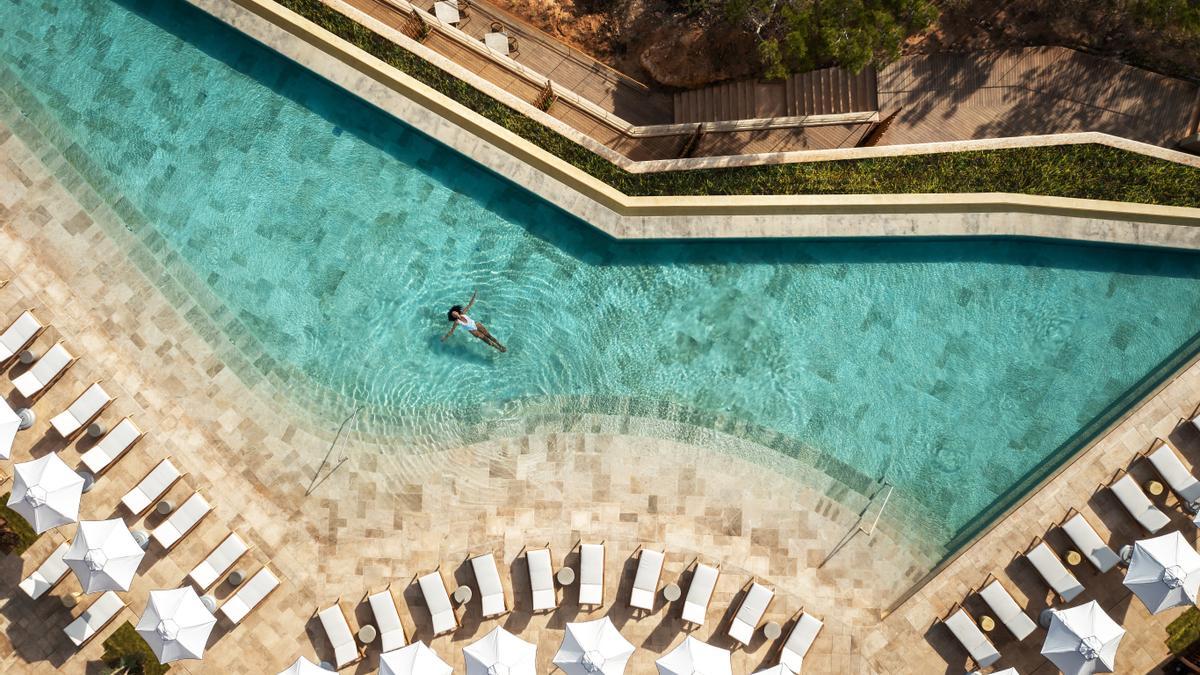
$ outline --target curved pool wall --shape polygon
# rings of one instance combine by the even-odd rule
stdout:
[[[781,240],[636,243],[615,241],[181,2],[19,1],[0,4],[0,86],[9,114],[34,121],[157,259],[190,270],[190,292],[219,301],[207,313],[253,355],[245,365],[288,383],[298,402],[337,425],[348,410],[359,408],[368,433],[395,440],[395,452],[414,452],[416,438],[452,444],[559,421],[565,429],[591,413],[668,420],[739,436],[805,460],[853,484],[884,478],[911,502],[918,536],[950,550],[1072,452],[1192,353],[1200,307],[1200,255],[1142,249],[1100,248],[1015,240],[802,242]],[[460,334],[442,344],[445,306],[467,300],[473,288],[481,294],[474,314],[510,346],[503,356]]]

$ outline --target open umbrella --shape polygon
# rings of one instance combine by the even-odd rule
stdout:
[[[387,652],[381,656],[379,675],[451,675],[454,670],[423,642],[417,641],[400,649]]]
[[[8,506],[27,520],[38,533],[77,520],[84,480],[55,454],[48,454],[38,459],[13,465],[15,476]]]
[[[656,661],[659,675],[732,675],[731,655],[728,650],[707,644],[689,635],[673,650]]]
[[[536,646],[519,638],[500,627],[496,627],[493,631],[474,643],[463,648],[467,675],[535,675]]]
[[[184,659],[201,659],[210,633],[216,620],[191,586],[170,590],[155,590],[150,593],[147,607],[136,627],[137,632],[142,636],[162,664]]]
[[[1200,587],[1200,555],[1178,531],[1166,535],[1135,542],[1132,556],[1123,584],[1134,592],[1153,615],[1173,607],[1196,604],[1198,587]]]
[[[127,591],[145,553],[133,537],[121,518],[101,521],[81,521],[71,546],[63,558],[79,579],[85,593],[105,591]]]
[[[624,638],[607,616],[597,620],[566,624],[566,632],[561,646],[552,662],[568,675],[621,675],[625,670],[628,661],[635,649],[634,645]]]
[[[331,675],[333,672],[313,663],[305,657],[301,656],[290,666],[285,670],[277,674],[279,675]]]
[[[10,459],[12,446],[21,422],[20,418],[12,409],[4,399],[0,397],[0,459],[5,460]]]
[[[1116,653],[1120,642],[1126,631],[1106,614],[1096,601],[1092,601],[1083,605],[1051,613],[1051,622],[1041,653],[1066,675],[1087,675],[1113,672]]]

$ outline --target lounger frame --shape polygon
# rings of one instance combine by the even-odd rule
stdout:
[[[1193,470],[1189,470],[1184,462],[1183,455],[1176,446],[1167,439],[1158,436],[1147,450],[1138,453],[1139,458],[1145,460],[1162,480],[1164,484],[1177,499],[1179,508],[1192,515],[1190,510],[1193,503],[1200,502],[1200,499],[1190,501],[1186,499],[1184,495],[1177,491],[1166,475],[1159,471],[1152,461],[1150,456],[1160,449],[1164,447],[1171,453],[1187,475],[1194,481],[1200,482],[1196,477]]]
[[[22,588],[22,590],[30,600],[35,601],[47,595],[65,579],[70,575],[70,568],[63,562],[64,568],[62,573],[39,594],[35,597],[31,596]],[[19,587],[34,574],[40,571],[45,564],[58,552],[61,547],[64,556],[69,549],[71,542],[63,542],[59,546],[52,549],[50,555],[45,558],[30,574],[20,580],[17,585]]]
[[[431,574],[437,574],[441,581],[442,586],[450,600],[451,610],[451,614],[454,623],[453,627],[441,632],[433,633],[431,637],[436,637],[457,631],[461,626],[458,611],[454,605],[454,599],[449,585],[447,585],[444,571],[441,565],[425,574],[417,573],[410,582],[418,584],[418,590],[422,595],[422,599],[425,600],[423,591],[420,587],[418,582],[421,577]],[[433,619],[431,610],[427,606],[427,610],[431,613],[430,619],[431,623]]]
[[[995,616],[996,620],[1003,625],[1019,642],[1028,637],[1036,628],[1037,624],[1029,615],[1027,609],[1020,604],[1012,594],[1008,587],[993,574],[989,573],[978,589],[972,588],[971,593],[979,596],[982,601],[988,605],[989,609]],[[984,597],[982,591],[994,583],[997,584],[1012,601],[1022,615],[1032,623],[1034,627],[1023,635],[1019,635],[1013,628],[1009,621],[1000,616],[1000,612]]]
[[[78,361],[78,357],[71,353],[71,357],[67,362],[57,373],[46,382],[35,392],[27,397],[17,393],[31,404],[36,402],[56,384],[73,366]],[[56,346],[65,344],[65,340],[60,340],[45,351],[42,355],[38,357],[39,361],[47,353]],[[31,368],[36,365],[37,361],[31,364]],[[67,350],[69,354],[71,350]]]
[[[380,645],[382,649],[383,645],[382,640],[384,632],[380,625],[379,617],[375,610],[374,606],[370,604],[369,600],[372,596],[384,593],[388,593],[391,599],[393,607],[396,612],[396,617],[399,625],[405,647],[410,643],[410,636],[408,631],[399,615],[399,606],[396,602],[391,583],[390,583],[382,589],[374,592],[367,590],[358,604],[366,603],[371,609],[372,615],[375,620],[375,626],[379,634]]]
[[[280,579],[280,575],[270,570],[270,563],[266,563],[253,573],[244,577],[242,583],[237,586],[226,598],[221,607],[223,610],[225,604],[230,600],[238,596],[239,592],[252,580],[264,570],[269,571],[274,576],[278,583],[252,607],[251,607],[243,617],[234,623],[223,611],[218,612],[236,625],[240,625],[244,620],[250,616],[269,599],[282,584]]]
[[[40,326],[28,340],[18,349],[14,350],[10,356],[4,359],[0,359],[0,369],[6,369],[10,364],[16,360],[22,351],[29,349],[32,344],[47,330],[46,324],[38,318],[34,312],[34,308],[28,308],[23,310],[0,331],[1,335],[14,325],[24,313],[28,312],[38,322]],[[4,286],[0,284],[0,289]]]
[[[99,407],[88,419],[81,421],[75,430],[64,436],[61,437],[68,442],[72,441],[81,435],[86,429],[91,424],[112,405],[117,398],[108,394],[108,400]],[[101,385],[104,380],[98,380],[86,386],[80,394],[62,411],[66,412],[95,386]],[[57,428],[51,426],[57,433]]]
[[[969,659],[980,669],[988,667],[998,661],[1001,657],[990,637],[979,628],[977,619],[959,603],[955,603],[945,615],[937,620],[943,624],[959,644],[967,653]],[[956,615],[960,610],[973,624],[985,643],[989,646],[996,657],[985,663],[980,663],[971,652],[970,648],[963,644],[961,640],[946,623],[948,619]]]
[[[601,570],[600,599],[600,603],[585,603],[580,600],[579,605],[583,607],[601,607],[605,604],[606,592],[606,587],[605,578],[607,571],[607,551],[606,540],[601,540],[598,544],[601,548]],[[584,542],[580,538],[572,548],[578,548],[580,552],[579,574],[576,583],[577,596],[583,582],[582,566],[583,564],[582,554]]]
[[[1062,560],[1058,553],[1046,543],[1046,548],[1062,568],[1066,570],[1067,572],[1079,587],[1079,591],[1068,598],[1064,596],[1056,589],[1051,584],[1049,580],[1045,578],[1040,570],[1034,565],[1033,561],[1028,559],[1028,554],[1040,545],[1046,542],[1041,537],[1035,537],[1031,543],[1021,555],[1034,569],[1038,576],[1047,587],[1063,602],[1070,602],[1085,590],[1083,585],[1078,578]]]
[[[1106,573],[1119,563],[1119,557],[1106,542],[1104,542],[1094,524],[1082,513],[1072,506],[1056,526],[1063,531],[1076,549],[1082,548],[1066,530],[1064,526],[1076,516],[1079,516],[1101,540],[1107,550],[1115,556],[1117,561],[1112,564],[1108,569],[1104,569],[1093,560],[1095,554],[1090,554],[1081,550],[1079,552],[1082,558],[1100,573]]]
[[[333,645],[328,633],[324,626],[320,621],[318,616],[322,610],[321,606],[316,606],[309,620],[316,618],[321,626],[328,642],[335,652],[335,666],[339,671],[348,666],[360,662],[365,658],[366,646],[359,644],[353,621],[352,623],[339,596],[331,606],[337,607],[350,632],[351,639],[354,643],[356,654],[354,659],[341,663],[336,663],[336,646]],[[265,601],[266,597],[257,604],[261,605]]]
[[[109,435],[115,429],[121,424],[128,420],[140,433],[123,450],[116,455],[110,458],[108,462],[97,471],[93,471],[93,475],[98,478],[104,474],[124,457],[147,436],[148,432],[141,430],[133,421],[131,417],[127,416],[122,419],[108,431]],[[97,445],[104,440],[102,437]],[[104,434],[106,439],[108,434]],[[89,449],[89,453],[94,447]]]
[[[653,584],[653,588],[650,608],[637,607],[632,604],[633,596],[636,589],[636,580],[642,564],[642,556],[646,550],[644,546],[639,545],[632,555],[638,555],[638,564],[634,571],[633,583],[631,583],[630,592],[627,594],[626,607],[634,611],[644,611],[652,613],[654,611],[653,607],[657,602],[658,594],[661,589],[662,573],[666,560],[666,550],[654,552],[663,556],[663,564],[659,565],[657,575]]]
[[[1117,470],[1111,479],[1100,488],[1107,489],[1122,507],[1129,517],[1133,519],[1142,530],[1150,534],[1155,534],[1164,528],[1170,526],[1170,517],[1157,507],[1137,482],[1124,468]],[[1144,499],[1150,503],[1152,509],[1167,519],[1164,523],[1156,529],[1150,529],[1132,511],[1112,488],[1118,482],[1122,479],[1128,475]]]
[[[201,588],[201,592],[205,592],[219,584],[222,579],[226,577],[233,567],[245,556],[250,553],[253,548],[252,544],[246,543],[246,550],[233,559],[231,563],[215,577],[214,581],[207,586]],[[200,585],[195,583],[192,577],[192,572],[198,566],[205,561],[232,536],[237,534],[234,530],[229,534],[222,538],[204,554],[201,558],[188,572],[185,578],[190,583],[198,587]],[[245,543],[245,540],[241,536],[237,537]],[[243,579],[243,584],[248,580]],[[240,589],[242,584],[238,584]]]
[[[741,589],[744,594],[736,610],[731,617],[725,631],[725,635],[732,639],[737,647],[747,647],[762,625],[764,619],[778,594],[775,588],[760,581],[755,577],[751,577]],[[771,590],[771,595],[751,630],[750,639],[744,642],[732,634],[733,628],[738,619],[737,618],[749,597],[750,592],[756,584]]]
[[[168,484],[161,492],[156,499],[150,500],[147,506],[132,515],[138,518],[151,509],[168,494],[173,487],[187,474],[179,471],[179,475]],[[170,454],[156,463],[139,478],[130,489],[131,490],[139,485],[155,471],[160,466],[171,459]],[[124,501],[122,497],[121,503],[124,507]]]
[[[75,646],[76,651],[81,650],[108,627],[114,620],[128,609],[128,604],[122,600],[122,606],[92,632],[92,634]],[[104,594],[102,594],[85,609],[84,612],[88,611],[108,593],[113,591],[109,591]],[[67,628],[82,617],[82,612],[80,616],[74,617],[63,629],[64,633]]]
[[[690,625],[703,625],[689,621],[684,617],[687,607],[687,599],[690,593],[692,585],[695,583],[695,572],[698,571],[701,564],[705,564],[697,556],[688,567],[693,569],[693,576],[688,588],[688,592],[682,595],[680,603],[680,617],[683,622]],[[721,567],[719,563],[709,565],[717,570],[717,576],[713,583],[713,587],[708,596],[707,601],[704,607],[704,612],[706,617],[711,606],[712,600],[721,576]]]
[[[536,614],[556,611],[560,603],[557,581],[555,578],[554,567],[554,557],[553,550],[548,541],[544,545],[535,549],[531,549],[527,546],[522,548],[521,552],[518,553],[518,557],[523,554],[525,555],[528,575],[530,583],[530,592],[531,612]],[[534,608],[534,597],[535,589],[533,589],[532,569],[529,563],[529,554],[531,550],[544,550],[548,553],[550,561],[550,569],[551,591],[554,597],[554,604],[551,608],[538,609]]]
[[[778,662],[786,668],[791,669],[791,666],[783,660],[785,655],[786,647],[793,635],[800,625],[802,617],[806,614],[803,607],[792,616],[792,623],[791,627],[788,631],[778,642]],[[808,650],[803,654],[793,653],[798,655],[802,661],[811,649],[811,645],[815,643],[820,634],[824,629],[824,621],[814,618],[821,623],[821,624],[813,638]]]
[[[153,532],[171,519],[180,508],[197,495],[201,496],[208,505],[208,509],[194,522],[185,530],[181,532],[176,540],[169,546],[164,547],[164,553],[168,553],[176,547],[203,523],[213,511],[213,507],[211,501],[198,489],[190,495],[156,527],[151,530],[151,540],[156,541],[158,540],[153,536]]]
[[[485,619],[489,619],[506,615],[512,612],[512,603],[509,601],[510,593],[504,582],[504,575],[500,574],[499,560],[493,551],[487,551],[477,554],[469,554],[464,562],[469,564],[472,574],[475,579],[477,588],[479,592],[479,598],[481,614]],[[477,558],[481,558],[490,555],[491,555],[494,566],[495,565],[504,607],[503,611],[497,613],[487,614],[482,614],[483,610],[483,592],[479,582],[478,574],[476,574],[473,561]]]

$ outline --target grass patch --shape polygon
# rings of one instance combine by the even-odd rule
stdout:
[[[0,498],[0,517],[5,523],[0,529],[0,535],[6,532],[12,533],[13,536],[6,541],[0,536],[0,549],[8,553],[19,555],[27,551],[40,536],[34,529],[22,516],[6,506],[10,493],[4,493]]]
[[[1096,199],[1178,206],[1200,206],[1200,169],[1101,145],[1069,145],[763,166],[633,174],[536,121],[507,106],[317,0],[275,0],[282,5],[567,162],[630,196],[789,194],[849,194],[999,192]]]
[[[162,675],[170,670],[170,666],[160,664],[150,647],[138,633],[130,622],[126,621],[103,642],[104,649],[101,659],[107,667],[132,675]]]
[[[1200,640],[1200,610],[1193,606],[1185,612],[1167,626],[1168,637],[1166,643],[1171,653],[1177,655],[1184,653],[1192,645]]]

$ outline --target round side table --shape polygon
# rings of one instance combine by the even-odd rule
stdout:
[[[29,350],[24,350],[19,353],[18,360],[21,365],[29,365],[33,363],[34,359],[33,353]]]
[[[556,576],[559,584],[562,586],[571,586],[575,581],[575,573],[572,567],[564,567],[558,571]]]
[[[244,573],[240,570],[234,570],[229,576],[227,580],[230,586],[235,588],[243,583],[244,579]]]
[[[767,639],[772,640],[778,639],[781,635],[782,630],[780,624],[771,620],[765,624],[763,629],[764,635]]]
[[[1071,566],[1078,566],[1082,561],[1082,556],[1077,550],[1070,550],[1066,553],[1065,562]]]
[[[96,422],[89,425],[86,432],[88,437],[94,439],[100,438],[106,431],[105,426],[98,422]]]
[[[368,624],[361,627],[357,634],[359,641],[366,645],[374,641],[377,637],[377,629],[372,625]]]
[[[469,586],[464,585],[457,587],[453,593],[453,598],[460,606],[470,602],[473,596],[473,591]]]
[[[990,632],[995,629],[995,622],[993,618],[987,615],[982,615],[979,620],[979,627],[984,632]]]
[[[681,590],[677,584],[671,583],[662,589],[664,597],[667,601],[672,602],[679,600],[681,596]]]
[[[1159,496],[1163,494],[1164,490],[1164,486],[1159,482],[1155,480],[1151,480],[1145,486],[1148,493],[1153,496]]]
[[[169,515],[176,507],[169,501],[164,499],[157,504],[155,508],[156,513],[163,516]]]
[[[36,415],[34,411],[27,407],[16,409],[15,412],[20,420],[18,428],[20,430],[26,430],[33,426],[36,421]]]

